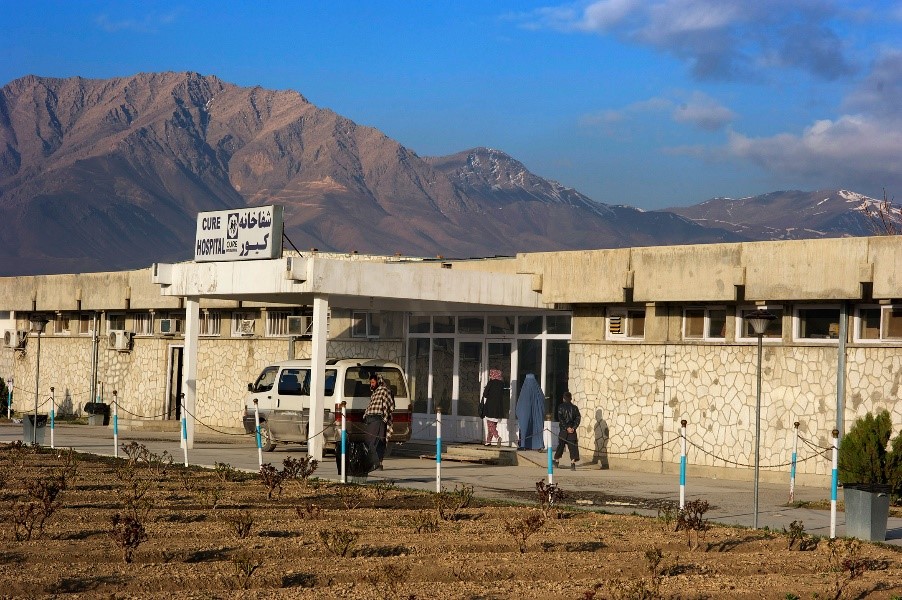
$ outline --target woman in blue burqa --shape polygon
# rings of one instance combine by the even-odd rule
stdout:
[[[526,375],[517,401],[516,412],[519,428],[519,449],[534,449],[539,450],[543,448],[543,434],[545,398],[534,374],[530,373]]]

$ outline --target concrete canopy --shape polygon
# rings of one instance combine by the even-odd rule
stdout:
[[[161,295],[185,297],[186,319],[183,376],[184,412],[192,418],[186,418],[186,448],[193,448],[200,299],[205,298],[313,306],[309,432],[323,431],[324,423],[324,389],[326,358],[326,317],[330,304],[342,307],[375,310],[448,312],[457,310],[502,311],[510,308],[531,309],[550,308],[542,301],[540,280],[531,274],[507,274],[473,271],[457,271],[434,264],[343,260],[309,256],[255,261],[154,264],[152,271],[152,282],[161,286]],[[322,461],[323,443],[319,436],[311,436],[308,441],[308,457]]]

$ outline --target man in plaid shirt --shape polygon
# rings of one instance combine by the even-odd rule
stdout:
[[[382,376],[372,372],[370,378],[371,400],[364,414],[364,421],[366,428],[366,442],[373,466],[370,470],[381,470],[386,448],[387,437],[391,435],[392,429],[392,415],[394,408],[394,399]]]

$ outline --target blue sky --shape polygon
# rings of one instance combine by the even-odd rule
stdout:
[[[523,162],[533,172],[575,188],[598,201],[650,209],[696,203],[716,196],[739,197],[786,189],[846,188],[877,197],[902,195],[902,2],[835,2],[824,0],[602,0],[597,2],[417,1],[176,2],[0,0],[0,85],[25,75],[103,78],[159,71],[197,71],[243,86],[296,90],[316,105],[378,129],[423,156],[448,154],[476,146],[497,147]]]

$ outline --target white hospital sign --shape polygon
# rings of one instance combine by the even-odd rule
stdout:
[[[264,206],[261,207],[199,213],[197,219],[194,261],[198,262],[213,261],[229,261],[277,258],[281,256],[283,225],[283,206]]]

